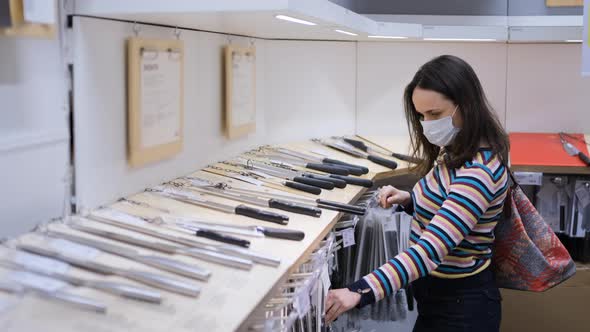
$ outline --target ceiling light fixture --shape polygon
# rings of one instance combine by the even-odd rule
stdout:
[[[287,21],[301,24],[305,25],[309,25],[312,26],[317,24],[312,22],[311,22],[296,18],[284,15],[276,15],[275,18]]]
[[[574,40],[565,40],[565,42],[570,43],[580,43],[584,42],[581,40],[577,40],[578,39]]]
[[[476,38],[423,38],[423,40],[428,41],[457,41],[476,42],[493,42],[498,40],[496,39]]]
[[[358,34],[342,30],[336,29],[333,31],[343,34],[353,36],[358,36]]]
[[[385,39],[406,39],[409,37],[401,36],[396,36],[378,35],[369,35],[368,38]]]

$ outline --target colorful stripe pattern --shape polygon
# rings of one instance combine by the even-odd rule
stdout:
[[[491,248],[494,239],[493,230],[502,213],[504,200],[507,192],[507,173],[505,167],[489,149],[480,149],[475,158],[458,169],[449,169],[444,165],[438,165],[416,184],[412,192],[414,211],[410,238],[412,246],[398,255],[362,279],[372,289],[373,301],[379,300],[419,278],[430,274],[442,278],[461,278],[477,274],[489,265],[492,253]]]

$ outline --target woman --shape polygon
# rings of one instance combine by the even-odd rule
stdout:
[[[413,216],[410,239],[412,246],[376,270],[344,289],[331,290],[327,298],[326,321],[330,322],[342,313],[354,307],[361,307],[381,299],[411,283],[418,303],[418,317],[413,331],[499,331],[501,315],[501,298],[490,268],[494,227],[501,216],[507,191],[507,171],[504,163],[508,158],[509,142],[506,134],[488,102],[476,74],[466,62],[457,57],[445,55],[438,57],[423,65],[406,88],[404,95],[405,113],[409,128],[413,154],[423,160],[415,169],[422,177],[410,193],[388,186],[381,188],[379,195],[380,205],[385,208],[398,204]]]

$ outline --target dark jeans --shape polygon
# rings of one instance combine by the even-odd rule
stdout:
[[[457,332],[461,331],[478,332],[499,332],[501,317],[501,295],[495,283],[492,271],[488,268],[476,275],[469,277],[457,279],[445,279],[428,276],[417,280],[412,283],[412,288],[418,304],[418,317],[414,327],[413,332],[435,331],[440,332]]]

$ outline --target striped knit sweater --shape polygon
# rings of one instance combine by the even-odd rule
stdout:
[[[479,273],[490,265],[492,244],[494,239],[493,230],[502,213],[504,200],[507,192],[507,172],[499,158],[486,148],[481,148],[471,162],[467,162],[459,169],[448,169],[444,163],[435,167],[415,185],[411,194],[413,205],[413,219],[410,238],[411,246],[376,270],[349,286],[350,290],[361,293],[361,300],[359,307],[380,300],[417,279],[429,275],[441,278],[462,278]]]

